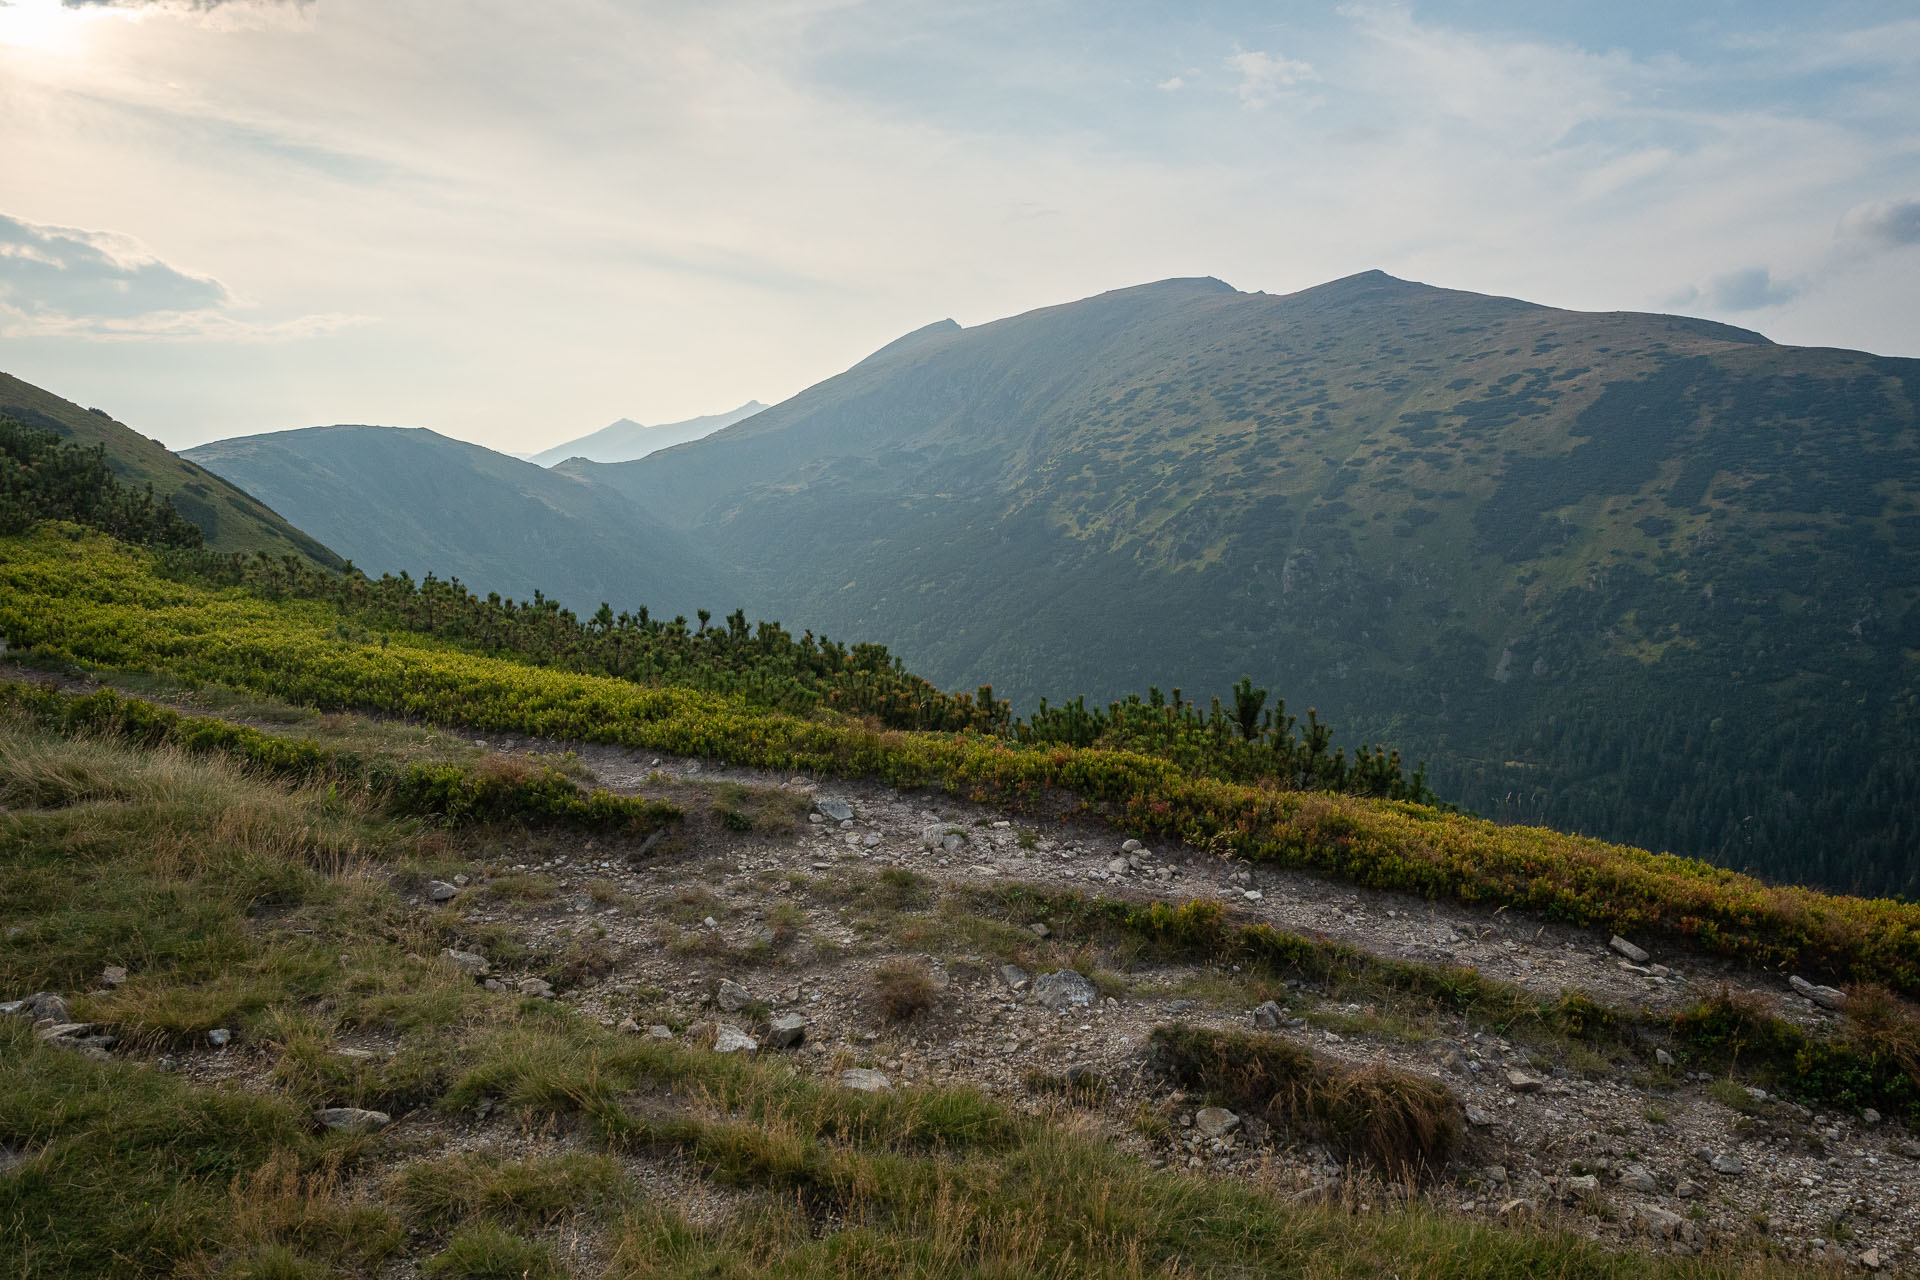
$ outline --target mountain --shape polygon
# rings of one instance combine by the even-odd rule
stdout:
[[[767,407],[756,400],[722,414],[708,415],[674,423],[648,426],[623,418],[596,432],[541,452],[525,456],[537,465],[550,466],[577,457],[600,463],[634,460],[660,449],[698,439],[758,413]]]
[[[195,462],[264,496],[372,575],[403,572],[459,579],[474,589],[529,600],[537,589],[579,611],[590,611],[603,601],[624,612],[644,605],[661,617],[734,604],[732,578],[686,541],[610,490],[425,430],[341,424],[212,442],[186,452]]]
[[[1682,316],[1568,311],[1366,273],[1283,297],[1239,292],[1216,279],[1165,280],[966,329],[934,325],[737,426],[631,463],[567,467],[622,492],[742,570],[758,605],[792,622],[887,643],[916,670],[951,688],[989,680],[1019,702],[1084,692],[1101,701],[1154,683],[1219,696],[1241,675],[1428,763],[1439,792],[1489,817],[1533,821],[1845,888],[1920,889],[1920,678],[1920,361],[1774,344],[1753,332]]]
[[[337,555],[240,488],[144,436],[98,409],[86,409],[21,380],[0,372],[0,417],[12,418],[80,445],[104,447],[107,463],[119,479],[135,486],[152,485],[156,493],[168,498],[181,515],[200,528],[208,547],[217,551],[250,553],[265,551],[274,556],[295,554],[333,568],[341,563]]]

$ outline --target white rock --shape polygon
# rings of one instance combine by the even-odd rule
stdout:
[[[889,1090],[891,1086],[889,1079],[879,1071],[869,1069],[853,1068],[845,1070],[840,1074],[839,1082],[843,1087],[864,1092],[877,1092]]]
[[[1656,1205],[1642,1204],[1636,1206],[1636,1215],[1645,1226],[1649,1234],[1657,1239],[1669,1239],[1679,1231],[1684,1220],[1681,1216]]]
[[[458,888],[450,882],[439,880],[431,880],[427,886],[429,896],[433,902],[443,902],[451,900],[458,892]]]
[[[743,1031],[730,1025],[723,1024],[717,1029],[713,1048],[715,1053],[755,1052],[759,1045],[755,1039]]]
[[[718,984],[714,1000],[716,1006],[724,1012],[736,1012],[753,1001],[752,994],[743,986],[729,979],[722,979]]]
[[[1844,1007],[1846,1000],[1845,993],[1832,987],[1814,984],[1799,976],[1795,975],[1789,978],[1789,984],[1794,991],[1824,1008],[1838,1010]]]
[[[553,993],[553,987],[545,980],[535,977],[528,977],[522,979],[518,984],[518,989],[521,995],[536,998],[550,998]]]
[[[1517,1070],[1509,1070],[1506,1074],[1507,1083],[1512,1090],[1519,1093],[1535,1093],[1544,1088],[1544,1081]]]
[[[207,1033],[209,1042],[216,1047],[223,1047],[231,1041],[231,1031],[225,1028],[212,1029]]]
[[[490,964],[484,957],[474,953],[462,951],[447,947],[441,952],[442,957],[448,959],[457,969],[472,977],[483,978],[490,973]]]
[[[1097,996],[1097,989],[1091,980],[1074,970],[1063,970],[1040,975],[1032,980],[1032,991],[1035,999],[1046,1007],[1057,1011],[1070,1007],[1084,1007],[1093,1003]]]
[[[767,1040],[769,1047],[781,1050],[797,1048],[804,1040],[808,1025],[805,1017],[798,1013],[788,1013],[775,1016],[770,1022]]]

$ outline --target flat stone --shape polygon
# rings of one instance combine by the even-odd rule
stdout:
[[[1684,1199],[1694,1198],[1701,1194],[1701,1186],[1689,1179],[1683,1178],[1676,1183],[1674,1194],[1677,1198]]]
[[[779,1050],[795,1049],[805,1040],[808,1024],[804,1015],[797,1013],[785,1013],[771,1019],[766,1038],[769,1047]]]
[[[1269,1030],[1277,1030],[1285,1023],[1285,1012],[1277,1002],[1269,1000],[1256,1007],[1252,1012],[1251,1017],[1255,1026]]]
[[[1126,856],[1112,858],[1107,865],[1108,872],[1115,874],[1124,874],[1132,868]]]
[[[1609,945],[1611,949],[1633,962],[1639,964],[1646,964],[1651,957],[1648,952],[1620,936],[1616,935],[1611,938]]]
[[[484,957],[474,953],[447,948],[441,952],[442,957],[451,961],[454,966],[469,976],[477,978],[484,978],[490,973],[490,964]]]
[[[839,1077],[839,1082],[843,1087],[864,1092],[877,1092],[889,1090],[891,1086],[889,1079],[877,1070],[855,1068],[844,1070]]]
[[[43,1041],[73,1039],[83,1036],[91,1030],[92,1023],[63,1022],[50,1024],[39,1028],[35,1031],[36,1037]]]
[[[353,1062],[362,1062],[372,1060],[377,1056],[373,1051],[357,1048],[338,1048],[328,1051],[330,1056]]]
[[[1097,999],[1097,988],[1091,980],[1074,970],[1061,970],[1040,975],[1032,980],[1032,992],[1035,999],[1046,1007],[1057,1011],[1072,1007],[1090,1006]]]
[[[1142,842],[1136,839],[1129,839],[1122,844],[1121,851],[1124,854],[1134,854],[1143,851],[1145,847]]]
[[[638,1035],[642,1033],[643,1028],[633,1016],[627,1015],[618,1022],[616,1029],[623,1034]]]
[[[1470,1126],[1477,1128],[1487,1128],[1493,1126],[1496,1122],[1495,1117],[1481,1108],[1469,1105],[1465,1110],[1465,1115]]]
[[[435,902],[445,902],[450,900],[458,894],[458,887],[449,882],[440,880],[431,880],[427,886],[429,898]]]
[[[745,987],[729,979],[722,979],[717,986],[714,1002],[719,1009],[727,1013],[737,1012],[746,1005],[753,1002],[753,996]]]
[[[1655,1053],[1656,1064],[1665,1067],[1671,1067],[1675,1065],[1675,1058],[1665,1049],[1656,1048]]]
[[[664,1024],[653,1024],[648,1027],[646,1034],[649,1039],[664,1041],[672,1041],[675,1037],[673,1031]]]
[[[1832,987],[1812,983],[1797,975],[1789,977],[1789,985],[1795,992],[1827,1009],[1838,1010],[1844,1007],[1846,1000],[1845,993]]]
[[[815,799],[815,808],[830,821],[841,822],[851,820],[855,814],[851,804],[843,798],[824,796]]]
[[[1227,1109],[1216,1107],[1206,1107],[1196,1112],[1194,1117],[1195,1127],[1205,1136],[1211,1138],[1221,1137],[1240,1127],[1241,1121],[1238,1115]]]
[[[924,827],[921,834],[921,841],[924,848],[931,850],[941,848],[946,834],[946,826],[939,824]]]
[[[1566,1178],[1563,1183],[1564,1190],[1571,1195],[1589,1194],[1598,1192],[1599,1188],[1598,1178],[1593,1175],[1584,1175]]]
[[[31,994],[20,1001],[14,1003],[12,1012],[35,1021],[46,1020],[57,1022],[71,1022],[71,1010],[69,1002],[59,993],[43,991]]]
[[[323,1109],[317,1113],[317,1118],[322,1125],[331,1130],[352,1133],[369,1133],[382,1129],[391,1123],[391,1116],[387,1113],[374,1110],[352,1107],[336,1107]]]
[[[548,981],[535,977],[528,977],[522,979],[518,984],[518,989],[521,995],[536,998],[550,998],[553,993],[553,987]]]
[[[1528,1094],[1537,1092],[1545,1087],[1545,1082],[1520,1071],[1511,1070],[1506,1073],[1506,1081],[1512,1090],[1519,1093]]]
[[[1028,931],[1035,937],[1039,939],[1046,939],[1050,934],[1050,928],[1043,922],[1034,922],[1027,926]]]
[[[754,1052],[758,1049],[758,1043],[754,1038],[738,1028],[723,1023],[717,1030],[713,1047],[715,1053]]]
[[[1016,965],[1009,963],[1001,966],[1000,972],[1003,980],[1009,988],[1015,991],[1027,990],[1031,982],[1030,975],[1023,969]]]
[[[1503,1221],[1518,1221],[1531,1218],[1537,1215],[1538,1209],[1532,1200],[1516,1198],[1507,1201],[1498,1208],[1496,1216]]]
[[[232,1034],[230,1030],[225,1028],[216,1028],[207,1033],[208,1041],[216,1047],[224,1047],[230,1042]]]
[[[1879,1271],[1884,1264],[1880,1254],[1877,1249],[1870,1248],[1859,1255],[1858,1263],[1862,1268],[1873,1271]]]
[[[101,980],[104,985],[111,988],[116,988],[124,984],[128,979],[128,969],[123,966],[108,966],[102,971]]]
[[[1730,1153],[1724,1153],[1714,1157],[1710,1165],[1715,1172],[1727,1176],[1738,1176],[1745,1173],[1745,1164],[1740,1156]]]

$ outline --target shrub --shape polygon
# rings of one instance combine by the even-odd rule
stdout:
[[[905,1021],[917,1016],[933,1006],[937,991],[934,980],[922,961],[896,960],[884,964],[875,971],[873,979],[876,1004],[883,1018],[891,1022]]]

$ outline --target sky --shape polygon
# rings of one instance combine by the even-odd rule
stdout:
[[[626,417],[659,423],[790,396],[916,327],[949,316],[966,325],[1168,276],[1214,275],[1242,289],[1286,293],[1362,270],[1579,309],[1684,311],[1757,329],[1776,340],[1920,357],[1920,10],[1905,2],[1461,0],[1411,4],[1084,0],[0,0],[0,369],[113,415],[176,448],[230,436],[338,422],[423,426],[498,449],[536,451]]]

